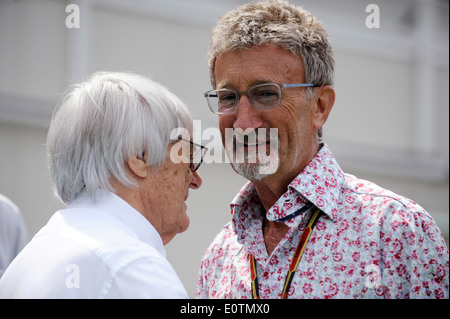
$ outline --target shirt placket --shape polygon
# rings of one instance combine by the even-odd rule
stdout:
[[[284,256],[290,252],[286,252],[286,245],[281,245],[276,248],[270,257],[263,261],[257,262],[257,268],[259,283],[259,291],[261,299],[276,298],[280,298],[282,291],[285,279],[289,266],[287,258]]]
[[[283,290],[285,281],[287,276],[290,264],[306,223],[310,214],[309,210],[304,213],[292,219],[285,222],[290,228],[287,234],[277,246],[270,257],[263,259],[257,263],[257,269],[260,286],[260,299],[271,298],[280,298]],[[294,281],[299,278],[294,277]]]

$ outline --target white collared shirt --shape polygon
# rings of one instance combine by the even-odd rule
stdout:
[[[3,273],[8,266],[17,255],[21,251],[28,241],[28,234],[19,209],[12,201],[3,195],[0,194],[0,278],[2,277]]]
[[[188,298],[186,291],[171,265],[165,257],[165,251],[161,237],[150,223],[137,211],[126,202],[114,194],[104,191],[98,191],[95,203],[83,192],[66,208],[55,213],[46,226],[41,229],[11,264],[0,281],[0,298]]]

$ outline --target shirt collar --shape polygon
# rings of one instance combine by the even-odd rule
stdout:
[[[322,147],[313,159],[297,177],[293,180],[289,186],[321,210],[333,220],[337,219],[339,202],[342,202],[341,197],[344,196],[342,191],[345,180],[344,173],[338,164],[327,145],[324,143]]]
[[[118,220],[134,233],[140,241],[147,243],[156,249],[164,258],[166,255],[165,249],[160,235],[149,221],[140,213],[123,199],[115,194],[108,191],[98,189],[91,198],[84,189],[68,206],[67,208],[82,208],[98,210],[108,214]]]
[[[325,143],[312,160],[298,176],[289,184],[288,189],[269,210],[266,215],[269,220],[278,221],[286,219],[291,215],[296,213],[302,207],[309,204],[313,204],[320,209],[333,220],[337,220],[338,208],[338,203],[341,202],[342,191],[342,185],[345,180],[344,174],[335,159],[327,145]],[[251,205],[261,205],[254,184],[249,181],[236,196],[230,205],[233,214],[241,211],[247,211]]]

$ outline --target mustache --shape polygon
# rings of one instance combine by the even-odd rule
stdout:
[[[278,134],[271,134],[272,130],[268,130],[263,128],[261,129],[247,129],[244,131],[240,130],[236,130],[233,134],[233,145],[235,146],[239,145],[240,146],[245,145],[243,146],[260,145],[265,144],[271,142],[278,142]]]

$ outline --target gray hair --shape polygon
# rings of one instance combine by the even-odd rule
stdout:
[[[304,9],[290,4],[286,1],[276,0],[270,0],[261,2],[255,2],[243,5],[225,14],[218,22],[213,31],[208,56],[211,83],[215,89],[216,85],[214,72],[216,60],[219,54],[231,51],[247,49],[257,46],[269,45],[278,46],[302,58],[305,69],[305,81],[320,86],[334,84],[334,57],[328,34],[321,22]]]
[[[72,86],[63,94],[53,114],[47,137],[47,150],[49,158],[49,167],[56,194],[64,203],[69,204],[81,190],[86,189],[91,198],[97,189],[113,190],[109,179],[113,177],[125,186],[132,187],[136,185],[125,169],[126,160],[134,154],[140,158],[145,150],[148,155],[148,165],[156,167],[164,163],[167,158],[167,148],[170,142],[171,134],[174,129],[184,128],[192,133],[192,118],[190,112],[180,99],[163,86],[143,76],[131,73],[115,73],[99,72],[90,76],[87,81]]]
[[[219,54],[232,51],[248,49],[257,46],[271,45],[280,47],[302,58],[305,70],[304,78],[306,83],[312,83],[318,86],[334,85],[334,54],[330,43],[329,36],[322,23],[303,8],[292,5],[288,1],[276,0],[270,0],[261,2],[253,2],[239,7],[225,14],[218,22],[213,31],[208,56],[210,79],[213,88],[216,88],[216,83],[214,70],[216,61]],[[315,95],[315,88],[307,88],[305,98],[309,99]],[[317,133],[319,143],[322,143],[323,135],[322,127]]]

